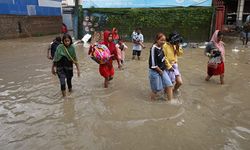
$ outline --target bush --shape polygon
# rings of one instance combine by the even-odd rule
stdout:
[[[95,13],[103,14],[107,16],[107,21],[104,27],[111,29],[114,27],[118,28],[120,35],[129,41],[132,31],[137,27],[141,27],[146,41],[152,41],[154,37],[157,32],[164,32],[167,36],[170,32],[175,31],[179,32],[184,38],[187,41],[203,41],[209,38],[211,19],[212,21],[213,7],[189,7],[187,8],[158,8],[152,9],[154,8],[132,9],[111,9],[91,8],[87,10],[92,14]]]

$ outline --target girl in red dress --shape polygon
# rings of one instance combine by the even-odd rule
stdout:
[[[108,63],[104,64],[100,64],[99,68],[99,72],[104,78],[104,87],[107,88],[108,86],[109,81],[113,79],[114,73],[113,60],[117,60],[119,70],[121,68],[120,61],[117,55],[116,46],[115,48],[115,43],[113,41],[113,37],[111,32],[109,31],[104,31],[103,36],[104,34],[103,42],[99,43],[106,45],[110,51],[112,57],[110,59]]]

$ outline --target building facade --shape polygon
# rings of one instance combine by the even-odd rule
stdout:
[[[229,31],[233,31],[239,29],[246,20],[247,16],[250,15],[250,0],[213,0],[213,6],[214,6],[216,11],[215,16],[215,28],[221,30]]]
[[[225,5],[226,7],[226,13],[225,24],[231,25],[235,25],[234,24],[239,26],[243,24],[242,23],[246,22],[245,21],[247,16],[250,15],[250,0],[229,0],[231,1],[226,1]]]
[[[1,33],[0,35],[0,39],[9,38],[23,37],[32,36],[36,36],[50,34],[55,34],[60,33],[60,28],[62,24],[61,9],[61,0],[0,0],[0,29]]]

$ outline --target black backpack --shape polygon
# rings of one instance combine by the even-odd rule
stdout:
[[[250,32],[250,22],[248,22],[244,24],[243,29],[245,32]]]

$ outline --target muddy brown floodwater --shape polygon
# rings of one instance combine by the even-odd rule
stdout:
[[[178,60],[184,83],[181,89],[181,94],[178,98],[182,105],[172,105],[161,100],[151,102],[149,97],[150,93],[148,74],[148,59],[150,43],[146,44],[147,48],[142,53],[141,61],[131,60],[131,43],[128,43],[129,48],[126,52],[126,59],[124,70],[118,70],[115,63],[116,70],[115,77],[107,90],[103,88],[103,79],[98,72],[98,65],[87,56],[87,49],[77,45],[77,52],[80,64],[81,76],[73,78],[73,93],[65,98],[61,97],[58,79],[51,74],[51,61],[46,58],[46,52],[48,44],[54,37],[52,36],[4,40],[0,40],[0,150],[36,150],[40,149],[59,150],[246,150],[250,149],[250,48],[243,47],[237,38],[228,38],[226,42],[225,85],[219,85],[219,77],[213,77],[210,82],[205,82],[207,58],[203,54],[204,49],[196,48],[186,48],[184,56]]]

